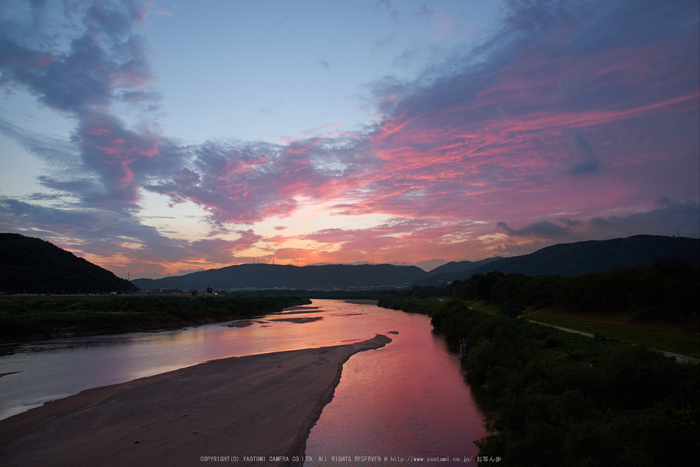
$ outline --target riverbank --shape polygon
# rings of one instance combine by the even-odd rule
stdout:
[[[662,351],[678,354],[697,360],[700,356],[700,333],[688,324],[680,323],[669,324],[662,321],[640,321],[631,314],[613,314],[607,315],[593,312],[583,313],[568,312],[558,307],[551,307],[538,312],[521,315],[531,321],[562,328],[572,329],[592,336],[596,334],[609,338],[658,349]]]
[[[466,301],[448,300],[441,307],[431,308],[427,302],[413,304],[414,308],[429,310],[435,330],[454,343],[466,340],[468,344],[467,355],[462,364],[471,385],[483,388],[493,399],[492,412],[487,414],[487,426],[491,434],[477,441],[480,458],[501,458],[504,465],[692,465],[700,452],[699,419],[700,381],[697,364],[680,364],[656,351],[597,335],[592,338],[513,318],[501,312],[494,314],[477,311]],[[403,306],[407,304],[387,301],[384,305]]]
[[[382,347],[392,340],[378,334],[373,339],[355,344],[217,360],[170,372],[125,383],[89,390],[0,421],[0,457],[5,465],[192,465],[213,457],[238,457],[240,465],[252,465],[245,459],[264,457],[264,461],[254,465],[293,465],[292,459],[303,454],[309,431],[332,396],[339,381],[343,363],[355,353]]]
[[[189,326],[250,318],[280,311],[286,308],[310,303],[309,299],[289,296],[277,297],[199,296],[180,295],[158,296],[126,295],[122,296],[64,296],[0,297],[0,345],[53,339],[183,328]]]

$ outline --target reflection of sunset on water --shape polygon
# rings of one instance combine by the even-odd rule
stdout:
[[[22,404],[37,405],[51,397],[64,396],[88,388],[118,383],[165,372],[207,361],[222,358],[336,345],[363,341],[391,330],[391,319],[404,313],[378,308],[374,306],[351,305],[338,301],[318,301],[304,314],[305,307],[296,307],[288,311],[252,319],[252,325],[240,328],[230,327],[225,324],[214,324],[174,331],[149,332],[59,340],[19,345],[12,355],[0,357],[0,373],[17,371],[16,366],[23,366],[23,370],[12,378],[0,378],[0,388],[3,392],[3,412],[29,409]],[[286,318],[324,318],[321,320],[298,323],[276,320]],[[36,387],[40,394],[26,394],[26,387]]]
[[[476,451],[472,440],[484,435],[483,417],[475,405],[456,357],[448,353],[443,339],[431,332],[430,319],[426,316],[381,308],[368,304],[352,304],[334,300],[314,300],[311,306],[294,307],[280,313],[229,323],[214,324],[181,330],[57,340],[16,346],[11,354],[0,357],[0,373],[19,372],[0,378],[0,390],[3,395],[2,418],[25,411],[46,401],[67,396],[86,389],[124,382],[222,358],[349,344],[368,340],[378,334],[390,337],[393,341],[381,349],[364,351],[352,356],[343,366],[341,380],[331,404],[326,406],[317,425],[312,431],[306,451],[316,458],[331,452],[347,451],[358,443],[367,447],[367,453],[388,454],[398,451],[415,455],[474,455]],[[237,328],[239,322],[251,323]]]
[[[312,431],[307,444],[307,454],[314,459],[336,453],[348,453],[353,455],[433,457],[454,457],[475,456],[478,450],[472,441],[486,435],[483,425],[483,415],[476,405],[462,375],[459,360],[447,352],[444,339],[425,330],[425,316],[409,315],[398,322],[394,333],[386,334],[394,341],[379,351],[370,351],[355,355],[344,365],[340,384],[336,389],[333,401],[325,407],[321,418]],[[377,465],[376,462],[352,462],[351,465]],[[421,461],[414,464],[405,462],[400,465],[425,465]],[[308,466],[325,465],[317,462],[308,462]]]

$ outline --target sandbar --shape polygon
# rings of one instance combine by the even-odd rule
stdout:
[[[373,339],[353,344],[222,359],[124,383],[88,390],[0,421],[0,457],[4,466],[47,465],[55,466],[94,465],[106,466],[147,465],[183,466],[226,463],[236,465],[300,465],[292,460],[303,454],[310,430],[319,417],[324,406],[329,402],[340,379],[343,363],[356,352],[384,347],[392,339],[377,334]]]
[[[300,324],[318,321],[323,319],[323,317],[301,317],[297,318],[282,318],[270,319],[270,321],[283,322],[288,322]]]
[[[249,319],[244,319],[246,320],[238,320],[230,322],[229,322],[222,325],[228,327],[233,328],[242,328],[247,327],[253,324],[253,320]]]

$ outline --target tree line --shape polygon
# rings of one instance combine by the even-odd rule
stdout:
[[[593,339],[510,318],[476,311],[460,300],[452,300],[436,310],[432,320],[434,327],[452,341],[466,337],[469,347],[467,358],[462,362],[471,386],[482,388],[496,399],[496,410],[487,417],[490,435],[477,441],[481,456],[500,456],[506,465],[556,465],[579,466],[597,465],[662,466],[690,465],[700,454],[700,367],[696,364],[681,364],[652,350],[599,337]]]
[[[555,303],[570,310],[635,313],[647,319],[685,320],[697,310],[698,270],[657,267],[636,267],[571,277],[491,273],[474,275],[463,281],[455,281],[446,289],[453,298],[418,298],[425,290],[416,287],[402,297],[387,297],[379,301],[380,306],[426,314],[432,317],[432,325],[454,348],[462,338],[468,342],[467,357],[461,362],[475,395],[492,400],[491,411],[486,414],[489,435],[477,441],[480,456],[501,457],[503,465],[630,466],[664,466],[693,465],[700,456],[700,365],[680,363],[653,350],[597,336],[593,339],[513,318],[526,307],[542,307]],[[496,305],[499,313],[491,314],[474,310],[467,300],[477,300]]]
[[[182,295],[178,296],[128,296],[66,297],[57,296],[47,297],[0,297],[0,342],[11,342],[69,336],[79,336],[128,332],[167,328],[174,328],[205,323],[247,318],[279,311],[286,307],[308,303],[309,299],[294,297],[253,297],[193,296]]]
[[[688,322],[692,318],[696,322],[700,303],[700,269],[694,268],[683,269],[645,266],[636,266],[631,268],[617,269],[606,272],[584,274],[576,276],[543,275],[534,277],[521,274],[505,274],[499,271],[473,275],[465,280],[453,282],[447,289],[447,295],[464,300],[479,300],[512,310],[536,309],[555,304],[568,311],[634,314],[640,320],[659,320]]]

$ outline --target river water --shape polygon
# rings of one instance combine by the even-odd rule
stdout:
[[[0,348],[0,374],[17,372],[0,377],[0,420],[50,401],[91,388],[128,381],[220,358],[328,346],[362,341],[382,333],[394,341],[383,348],[354,354],[344,365],[342,376],[332,401],[327,405],[309,437],[306,452],[308,466],[371,465],[428,465],[430,459],[441,465],[461,465],[474,462],[478,449],[472,441],[485,435],[484,420],[461,373],[458,358],[447,350],[444,339],[432,333],[429,318],[369,305],[351,304],[334,300],[316,300],[310,305],[251,320],[249,325],[240,328],[214,324],[178,330],[55,340]]]

